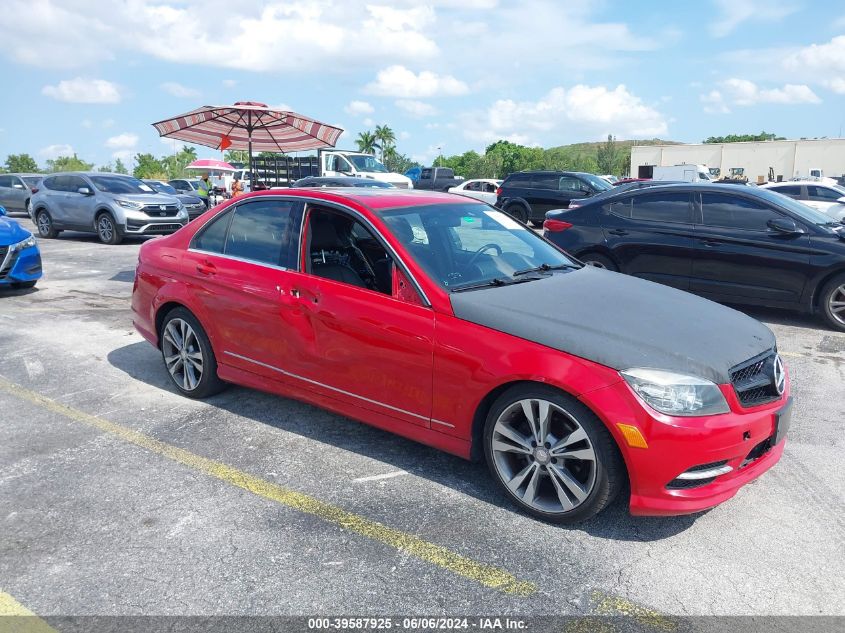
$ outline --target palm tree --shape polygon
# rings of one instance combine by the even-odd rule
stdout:
[[[384,161],[384,156],[385,150],[389,148],[395,144],[396,138],[395,134],[389,126],[385,125],[383,126],[379,125],[375,127],[374,135],[375,139],[381,143],[382,161]]]
[[[188,161],[189,163],[197,159],[197,153],[195,148],[187,146],[188,145],[183,145],[181,152],[185,157],[189,159]]]
[[[369,131],[360,132],[356,141],[355,141],[360,152],[375,154],[375,150],[381,148],[378,142],[378,139],[374,133]]]

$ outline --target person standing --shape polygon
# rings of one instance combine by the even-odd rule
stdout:
[[[242,183],[237,176],[235,176],[232,183],[231,188],[231,197],[234,198],[240,195],[244,192],[244,187]]]
[[[205,202],[206,209],[210,209],[211,203],[212,187],[208,173],[204,173],[198,185],[197,195]]]

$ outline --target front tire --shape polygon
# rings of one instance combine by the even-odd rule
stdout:
[[[101,242],[105,244],[114,245],[120,244],[123,238],[118,231],[116,223],[113,217],[110,213],[105,212],[98,215],[96,221],[97,235]]]
[[[496,400],[488,415],[484,432],[484,454],[493,477],[503,492],[522,510],[545,521],[562,524],[571,524],[591,518],[609,505],[620,491],[625,480],[624,467],[619,451],[610,433],[596,415],[580,402],[556,389],[541,385],[523,385],[509,389]]]
[[[12,288],[17,290],[18,289],[27,289],[35,287],[37,281],[28,281],[26,282],[18,282],[12,283]]]
[[[37,212],[36,217],[36,224],[40,238],[51,239],[56,238],[60,232],[55,229],[51,216],[47,211],[42,209]]]
[[[200,399],[212,396],[223,390],[226,385],[217,375],[217,362],[210,342],[200,323],[190,311],[180,307],[172,310],[167,314],[161,327],[160,346],[163,360],[174,385],[182,394],[191,398]]]
[[[820,295],[820,310],[825,321],[829,326],[840,331],[845,331],[845,274],[835,277],[824,286]]]

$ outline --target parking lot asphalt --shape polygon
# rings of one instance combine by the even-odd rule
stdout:
[[[191,401],[174,392],[158,352],[133,330],[129,302],[139,241],[104,247],[93,236],[65,233],[57,240],[40,240],[46,275],[33,290],[0,292],[0,589],[38,615],[203,615],[426,614],[611,615],[628,611],[647,615],[658,630],[663,615],[845,615],[845,477],[842,454],[845,431],[845,335],[828,330],[809,317],[767,310],[748,311],[774,329],[791,377],[796,408],[782,462],[731,500],[707,513],[677,518],[632,518],[620,502],[589,522],[572,528],[548,525],[516,512],[495,488],[483,464],[473,464],[295,401],[236,387],[206,401]]]

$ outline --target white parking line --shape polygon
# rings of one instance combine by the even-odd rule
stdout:
[[[365,482],[381,480],[392,478],[408,474],[407,471],[399,470],[401,471],[397,471],[383,474],[364,477],[354,479],[353,482]]]

